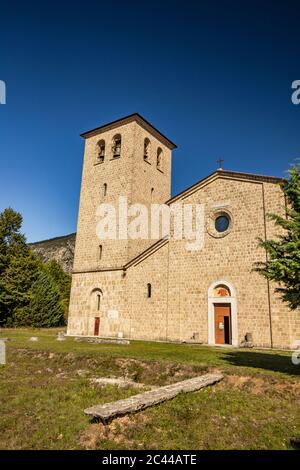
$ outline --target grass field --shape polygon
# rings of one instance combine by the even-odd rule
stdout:
[[[57,330],[1,330],[0,337],[7,337],[7,364],[0,367],[0,449],[270,449],[290,449],[290,437],[300,436],[300,366],[292,365],[290,352],[214,348],[195,345],[142,342],[134,341],[130,345],[98,344],[74,341],[73,337],[61,342],[56,340]],[[170,401],[131,416],[116,419],[109,425],[91,423],[83,411],[86,407],[127,397],[140,392],[138,388],[119,388],[109,385],[101,388],[91,383],[89,379],[102,376],[128,377],[147,386],[168,384],[204,373],[207,371],[222,371],[226,377],[219,384],[194,393],[181,395]],[[28,341],[31,336],[38,336],[38,342]]]

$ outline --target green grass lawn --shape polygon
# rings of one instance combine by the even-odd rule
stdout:
[[[143,342],[133,341],[130,345],[78,343],[72,337],[60,342],[56,340],[57,330],[9,330],[1,330],[0,337],[10,338],[7,343],[7,364],[0,367],[0,449],[251,449],[285,449],[290,447],[289,438],[300,435],[300,367],[292,364],[291,353],[279,351],[228,349],[192,345]],[[94,424],[83,412],[84,408],[100,403],[104,403],[127,397],[140,392],[137,388],[120,389],[113,386],[98,387],[90,382],[90,378],[104,376],[125,376],[148,385],[163,385],[215,370],[224,372],[224,381],[195,393],[183,394],[170,401],[136,414],[116,419],[110,425]],[[30,336],[38,336],[38,342],[29,341]]]

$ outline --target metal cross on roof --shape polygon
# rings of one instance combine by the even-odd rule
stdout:
[[[225,161],[222,159],[218,159],[217,161],[218,165],[218,169],[222,169],[222,163]]]

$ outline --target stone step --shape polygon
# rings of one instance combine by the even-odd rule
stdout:
[[[223,379],[223,376],[219,374],[207,374],[189,379],[142,393],[138,394],[126,399],[119,400],[115,402],[98,405],[83,410],[86,414],[99,419],[105,423],[115,418],[115,417],[139,411],[167,400],[169,400],[181,393],[193,392],[201,389],[209,385],[213,385]]]

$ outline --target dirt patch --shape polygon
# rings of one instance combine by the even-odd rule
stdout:
[[[227,375],[225,378],[225,383],[234,388],[243,388],[245,384],[249,382],[252,383],[254,379],[254,378],[250,376],[232,375]],[[263,381],[262,379],[255,379],[256,380],[264,382]]]
[[[137,382],[148,383],[154,383],[157,385],[166,385],[189,378],[198,376],[207,371],[207,368],[202,366],[196,366],[185,364],[176,364],[167,362],[149,361],[144,361],[128,358],[117,358],[115,361],[116,366],[120,369],[123,376]]]
[[[93,450],[101,448],[101,442],[104,440],[113,441],[118,444],[134,445],[134,442],[130,440],[130,435],[133,430],[144,427],[147,423],[148,419],[144,413],[139,413],[135,415],[117,418],[109,424],[105,425],[101,423],[90,424],[89,427],[83,431],[80,437],[80,445],[87,450]]]
[[[224,384],[222,384],[224,388],[228,386],[235,389],[244,390],[251,393],[255,395],[259,395],[265,393],[266,389],[271,385],[267,381],[262,378],[245,375],[246,376],[238,375],[227,375],[224,380]]]
[[[230,387],[235,389],[244,390],[251,393],[255,395],[261,395],[266,393],[270,393],[280,395],[287,393],[291,394],[295,397],[300,397],[300,382],[287,380],[285,382],[279,381],[265,377],[255,377],[247,375],[226,375],[223,382],[218,386],[224,388]]]
[[[16,349],[15,354],[21,359],[33,358],[35,364],[40,363],[38,367],[44,374],[49,374],[50,367],[56,375],[63,372],[66,376],[70,374],[84,378],[90,378],[102,376],[115,376],[152,386],[168,385],[185,379],[195,377],[208,372],[208,367],[201,365],[182,364],[174,363],[169,361],[143,360],[132,358],[101,358],[97,357],[93,358],[75,354],[71,352],[67,353],[62,353],[42,351],[36,351],[21,349]]]

